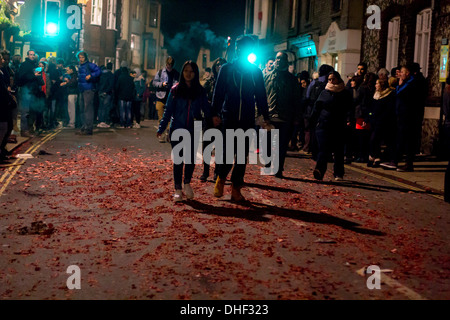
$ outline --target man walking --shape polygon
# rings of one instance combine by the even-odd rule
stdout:
[[[236,58],[233,62],[226,64],[220,69],[213,97],[213,114],[221,114],[223,126],[222,127],[224,139],[223,150],[224,159],[227,159],[226,152],[227,139],[225,134],[227,129],[242,129],[245,131],[255,127],[255,105],[267,124],[269,123],[266,91],[261,70],[256,66],[248,62],[247,57],[252,51],[254,44],[254,40],[248,36],[241,36],[236,41]],[[241,193],[241,189],[244,183],[244,178],[246,167],[246,163],[249,150],[246,144],[245,153],[246,162],[237,164],[237,160],[243,156],[240,154],[238,158],[236,147],[234,151],[234,168],[231,176],[232,188],[231,199],[234,201],[241,201],[245,200]],[[233,167],[232,163],[224,163],[219,170],[219,175],[216,181],[214,192],[214,196],[218,197],[222,197],[224,192],[224,187],[227,176]]]
[[[82,116],[81,118],[82,122],[82,126],[80,131],[75,134],[81,135],[92,135],[93,131],[94,115],[94,98],[96,82],[101,73],[100,68],[94,63],[89,62],[87,52],[81,51],[76,54],[79,61],[78,74],[78,79],[80,95],[79,103]]]
[[[276,56],[273,72],[267,74],[264,78],[267,94],[269,115],[272,125],[279,130],[279,166],[278,171],[274,173],[277,178],[282,178],[282,172],[284,169],[284,164],[290,138],[292,135],[293,126],[295,121],[299,122],[300,112],[300,104],[301,100],[300,91],[296,77],[288,71],[288,55],[284,52],[278,52]],[[269,143],[268,147],[269,149],[272,139],[268,139]]]
[[[31,119],[30,112],[35,101],[35,97],[33,93],[34,88],[38,86],[38,80],[41,75],[41,72],[35,71],[37,64],[35,51],[30,49],[27,53],[27,57],[23,63],[20,66],[17,77],[18,81],[19,90],[20,112],[20,126],[21,136],[26,137],[30,137],[30,128],[33,124]]]

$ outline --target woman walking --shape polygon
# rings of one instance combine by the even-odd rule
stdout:
[[[173,156],[173,170],[175,190],[174,201],[178,202],[183,200],[182,187],[182,182],[184,182],[184,193],[187,199],[194,199],[194,193],[190,184],[194,170],[196,153],[194,149],[194,120],[202,121],[202,113],[207,121],[211,121],[211,108],[207,98],[206,91],[201,85],[199,79],[199,70],[197,64],[192,61],[187,61],[183,66],[179,83],[172,87],[170,91],[164,112],[157,133],[157,137],[161,138],[167,127],[171,120],[170,131],[172,150],[181,142],[172,140],[172,134],[178,129],[184,129],[189,131],[190,135],[190,146],[191,154],[190,159],[183,158],[180,164]],[[186,157],[183,153],[175,156]],[[181,140],[182,144],[186,144],[185,140]],[[184,168],[184,181],[183,178],[183,166]]]
[[[333,71],[328,74],[328,81],[326,86],[315,103],[311,118],[314,124],[317,120],[316,135],[319,150],[314,174],[315,179],[322,180],[327,169],[327,163],[332,154],[334,155],[334,176],[336,181],[342,180],[344,175],[344,143],[348,112],[352,102],[352,97],[349,91],[345,89],[345,84],[338,72]]]

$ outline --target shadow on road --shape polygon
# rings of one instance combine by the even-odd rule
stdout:
[[[439,194],[434,192],[429,191],[419,191],[401,187],[381,185],[372,184],[354,181],[345,180],[337,182],[329,181],[325,181],[296,178],[288,177],[284,177],[284,179],[288,180],[301,182],[312,183],[327,185],[331,185],[343,187],[363,189],[373,191],[383,192],[387,192],[391,190],[393,191],[406,192],[412,192],[422,194]]]
[[[248,201],[233,203],[241,205],[243,208],[218,207],[195,200],[186,201],[186,204],[199,212],[206,214],[239,218],[255,221],[268,222],[272,220],[264,215],[268,214],[306,222],[333,225],[358,233],[367,235],[382,236],[386,235],[386,233],[361,227],[358,223],[329,215],[325,213],[316,213],[300,210],[288,209],[260,203]]]

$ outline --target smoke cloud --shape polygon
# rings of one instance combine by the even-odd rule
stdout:
[[[227,40],[223,37],[218,36],[210,29],[208,24],[203,23],[196,21],[198,22],[187,23],[184,31],[178,33],[171,39],[166,39],[166,46],[168,50],[168,54],[174,57],[178,66],[181,66],[185,61],[190,60],[196,61],[200,49],[202,46],[211,50],[211,61],[222,55],[222,51],[226,49],[227,45]]]

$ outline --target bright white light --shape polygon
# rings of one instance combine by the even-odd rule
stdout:
[[[254,64],[257,58],[255,54],[254,53],[250,53],[252,54],[249,54],[248,59],[249,62],[253,64],[253,62]]]
[[[51,35],[55,35],[57,33],[58,29],[58,28],[57,24],[53,23],[48,23],[46,27],[47,34]]]

